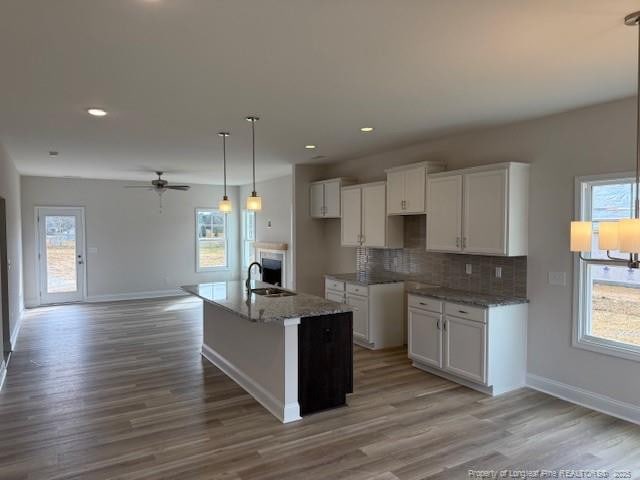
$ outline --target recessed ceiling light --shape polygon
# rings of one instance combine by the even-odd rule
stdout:
[[[305,144],[305,149],[315,149],[316,147],[316,145],[310,144],[306,145]]]
[[[104,109],[91,107],[93,108],[87,108],[87,113],[93,116],[99,117],[103,117],[107,115],[107,113]]]
[[[49,157],[57,157],[59,154],[59,152],[57,151],[49,151],[48,153]]]
[[[374,130],[374,127],[361,127],[360,129],[361,131],[366,133],[371,132]]]

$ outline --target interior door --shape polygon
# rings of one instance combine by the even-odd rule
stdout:
[[[421,168],[409,170],[405,172],[405,213],[410,213],[415,214],[420,213],[424,213],[425,209],[425,202],[426,172],[425,168],[421,166]]]
[[[386,187],[384,183],[378,185],[366,186],[362,188],[362,223],[363,245],[370,247],[377,247],[384,248],[386,245],[386,223],[387,219],[386,212]]]
[[[466,174],[464,181],[464,203],[463,226],[464,250],[469,253],[490,254],[506,254],[507,204],[507,169]]]
[[[360,246],[361,232],[361,188],[349,188],[342,190],[342,196],[341,243],[344,246]]]
[[[340,207],[340,180],[329,182],[324,183],[324,204],[325,208],[324,215],[325,217],[334,218],[338,218],[341,216]]]
[[[445,350],[444,369],[452,373],[479,383],[486,384],[486,353],[487,349],[486,332],[486,324],[479,322],[446,315],[444,326]]]
[[[415,309],[410,309],[408,319],[408,346],[410,358],[424,364],[433,366],[438,368],[442,368],[442,339],[441,320],[442,316],[439,314],[422,311]]]
[[[405,186],[405,171],[398,171],[396,172],[389,172],[387,175],[387,214],[404,214]]]
[[[324,185],[320,183],[316,183],[310,185],[310,213],[311,217],[322,217],[324,213]]]
[[[84,209],[80,207],[43,207],[37,208],[38,238],[39,274],[40,284],[40,304],[46,304],[76,302],[84,300],[85,259],[84,242]]]
[[[440,177],[428,177],[427,182],[427,203],[428,207],[427,216],[427,250],[432,250],[450,252],[458,252],[462,250],[462,175],[453,175]]]

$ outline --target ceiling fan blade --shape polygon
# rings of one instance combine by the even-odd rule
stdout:
[[[132,185],[126,185],[128,186],[124,186],[124,188],[143,188],[151,190],[156,189],[152,186]]]
[[[187,185],[168,185],[164,188],[182,191],[188,191],[191,187]]]

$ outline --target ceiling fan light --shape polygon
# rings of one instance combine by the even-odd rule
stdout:
[[[251,195],[247,197],[246,204],[246,209],[250,211],[260,211],[262,207],[262,201],[261,197],[257,195],[257,194],[254,190]]]
[[[223,213],[228,213],[232,212],[232,204],[231,202],[226,195],[225,195],[221,201],[220,199],[218,206],[218,210]]]

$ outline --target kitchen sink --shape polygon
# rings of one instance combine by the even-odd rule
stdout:
[[[268,297],[283,297],[294,296],[297,294],[286,290],[283,290],[278,288],[268,287],[266,288],[256,288],[251,290],[251,292],[257,295]]]

